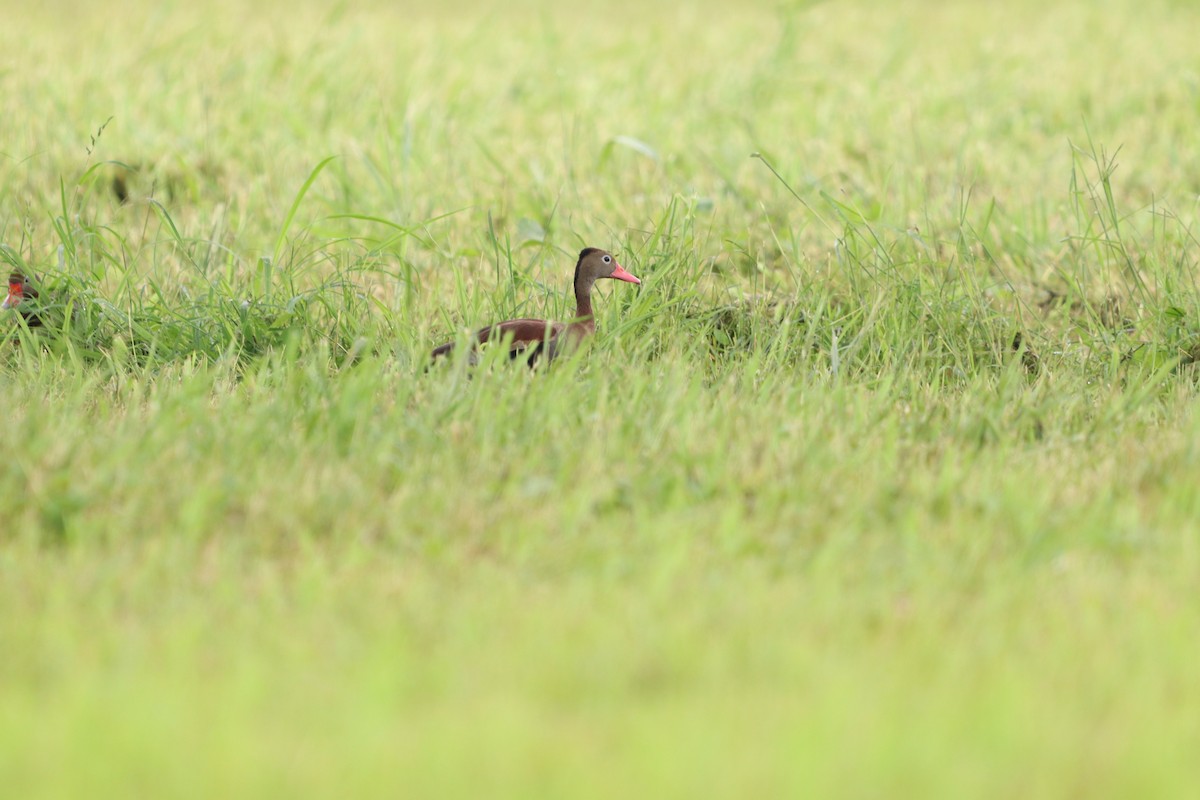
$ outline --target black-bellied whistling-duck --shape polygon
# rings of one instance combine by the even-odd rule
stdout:
[[[25,299],[35,299],[39,296],[36,289],[22,272],[14,272],[9,275],[8,294],[0,308],[5,309],[17,308]],[[29,327],[38,327],[42,325],[42,321],[36,313],[28,309],[17,309]]]
[[[573,283],[576,303],[576,313],[574,319],[568,323],[536,319],[514,319],[491,325],[476,332],[472,338],[472,347],[490,341],[507,341],[510,359],[526,358],[532,366],[543,354],[547,361],[594,333],[595,325],[591,301],[591,291],[596,279],[611,278],[640,285],[640,280],[622,268],[611,254],[603,250],[588,247],[581,252],[576,265]],[[448,354],[455,348],[455,342],[448,342],[434,349],[431,356],[435,359]]]

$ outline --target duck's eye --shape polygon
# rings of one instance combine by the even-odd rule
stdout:
[[[612,259],[610,255],[604,255],[602,259],[604,263],[611,263]]]

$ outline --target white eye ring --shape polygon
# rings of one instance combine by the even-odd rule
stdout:
[[[610,263],[612,259],[611,260],[611,256],[607,255],[605,255],[602,259],[604,263]]]

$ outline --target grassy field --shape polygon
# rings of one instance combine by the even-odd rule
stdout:
[[[589,3],[309,3],[88,4],[0,2],[0,266],[39,274],[43,330],[1,317],[0,398],[7,418],[0,481],[0,789],[2,797],[1187,797],[1200,779],[1200,421],[1195,414],[1199,371],[1200,67],[1195,44],[1200,8],[1164,0],[1075,2]],[[429,347],[474,325],[517,315],[569,317],[569,271],[584,245],[609,248],[643,284],[599,287],[598,336],[587,351],[535,373],[501,363],[425,365]]]

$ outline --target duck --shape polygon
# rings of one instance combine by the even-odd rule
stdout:
[[[27,308],[21,309],[17,308],[24,300],[38,298],[38,291],[23,272],[15,271],[10,274],[8,284],[8,295],[1,305],[0,309],[6,310],[16,308],[28,327],[41,327],[43,323],[40,317],[33,311]]]
[[[599,248],[587,247],[580,252],[575,268],[573,286],[576,303],[576,314],[570,322],[557,322],[541,319],[513,319],[493,324],[479,330],[471,338],[471,362],[475,363],[477,346],[492,341],[503,341],[507,347],[510,359],[525,359],[531,367],[544,356],[547,363],[595,333],[595,324],[590,294],[594,284],[598,279],[613,279],[639,285],[641,281],[622,267],[611,253]],[[432,358],[436,360],[453,352],[458,344],[453,340],[438,346],[432,352]]]

